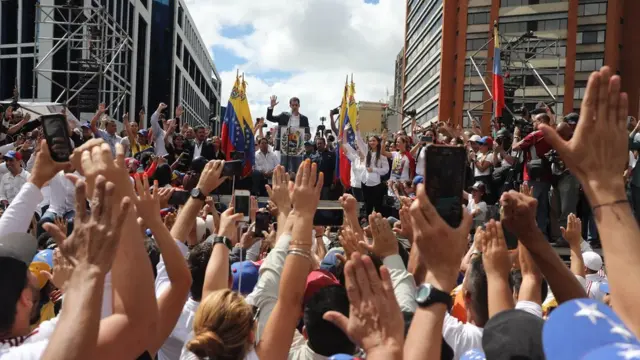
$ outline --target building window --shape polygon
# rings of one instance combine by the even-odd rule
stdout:
[[[607,10],[607,5],[606,1],[601,3],[596,3],[582,4],[578,6],[578,16],[591,16],[602,15],[606,14]]]
[[[577,41],[576,39],[577,44],[590,44],[605,43],[605,31],[603,30],[601,31],[585,31],[577,33]]]
[[[469,13],[468,16],[468,25],[481,24],[488,24],[490,19],[490,13],[488,12],[482,12],[480,13]]]
[[[582,100],[584,97],[586,88],[582,87],[583,88],[574,88],[574,100]]]
[[[604,63],[603,59],[585,59],[581,60],[576,60],[576,71],[589,72],[598,70],[602,67]]]
[[[466,45],[466,49],[467,51],[478,50],[482,48],[486,43],[487,45],[488,39],[486,38],[483,38],[479,39],[471,39],[467,40]]]
[[[565,1],[563,0],[502,0],[501,5],[501,7],[522,6],[529,5],[544,4],[555,3]]]
[[[464,93],[464,101],[477,102],[482,102],[483,100],[484,91],[471,91],[465,90]]]

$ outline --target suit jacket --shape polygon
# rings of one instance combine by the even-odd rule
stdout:
[[[205,140],[202,145],[200,155],[210,161],[216,159],[216,156],[213,143],[209,140]],[[194,141],[192,145],[192,155],[196,147],[196,142]]]
[[[268,108],[267,111],[266,120],[278,123],[279,127],[277,131],[276,138],[279,141],[276,141],[276,150],[280,150],[280,141],[281,133],[280,126],[288,126],[290,121],[291,113],[283,112],[278,115],[274,116],[272,108]],[[311,134],[310,131],[309,121],[307,117],[301,113],[299,114],[300,120],[299,128],[300,127],[304,128],[306,134]]]

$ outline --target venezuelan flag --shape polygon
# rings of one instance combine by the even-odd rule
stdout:
[[[226,160],[232,160],[232,152],[244,152],[244,157],[243,176],[249,175],[255,160],[255,145],[253,131],[253,125],[246,96],[246,83],[237,76],[231,92],[223,121],[221,138],[222,148],[226,156]]]
[[[355,131],[357,116],[358,116],[357,105],[355,99],[355,85],[352,78],[349,86],[348,93],[346,111],[342,125],[340,129],[344,141],[349,144],[352,148],[356,149],[357,147],[355,143]],[[351,165],[349,160],[341,149],[339,164],[339,170],[341,182],[347,190],[350,186],[350,175]]]
[[[502,116],[502,112],[505,105],[504,83],[504,79],[502,75],[501,62],[501,53],[499,35],[498,27],[497,22],[494,26],[494,47],[493,70],[493,86],[494,108],[495,117],[498,118]]]

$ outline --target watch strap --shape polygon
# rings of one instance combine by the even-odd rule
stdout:
[[[217,236],[213,237],[213,243],[214,247],[216,244],[223,244],[230,250],[232,250],[233,247],[230,240],[227,237],[223,236]]]

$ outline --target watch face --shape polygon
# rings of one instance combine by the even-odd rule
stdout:
[[[430,284],[423,284],[417,289],[416,300],[419,303],[426,301],[429,297],[432,289]]]
[[[191,196],[196,198],[200,197],[201,193],[199,189],[197,188],[195,188],[191,190],[190,194]]]

